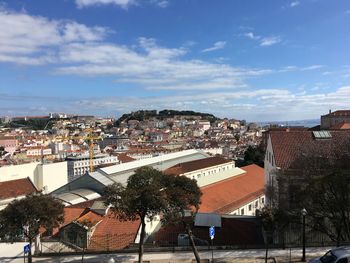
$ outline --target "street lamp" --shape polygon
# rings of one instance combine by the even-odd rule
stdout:
[[[305,228],[305,218],[307,214],[307,211],[304,207],[301,211],[302,217],[302,244],[303,248],[302,253],[302,257],[301,261],[303,262],[307,261],[305,259],[305,245],[306,241]]]

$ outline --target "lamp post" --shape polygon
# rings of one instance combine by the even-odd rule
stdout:
[[[307,214],[307,211],[304,207],[301,211],[302,217],[302,247],[303,245],[302,252],[302,257],[301,261],[303,262],[307,261],[305,259],[305,248],[306,242],[305,225],[305,218]]]

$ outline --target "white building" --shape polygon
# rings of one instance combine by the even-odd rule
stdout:
[[[51,155],[52,153],[52,152],[51,148],[39,147],[31,147],[27,149],[26,152],[27,157],[37,157]]]
[[[85,173],[90,171],[90,159],[88,155],[83,155],[85,156],[81,156],[67,157],[66,159],[68,163],[68,175],[69,181],[71,181],[85,174]],[[111,164],[115,164],[119,163],[118,158],[115,156],[110,156],[106,154],[99,154],[94,156],[93,161],[93,166],[96,167]]]
[[[62,162],[42,164],[39,162],[35,162],[31,163],[18,165],[12,165],[0,167],[0,182],[10,181],[29,177],[39,191],[50,192],[64,185],[68,182],[67,169],[67,162]]]

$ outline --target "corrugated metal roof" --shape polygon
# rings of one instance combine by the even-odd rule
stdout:
[[[160,164],[167,161],[192,155],[202,155],[204,159],[205,158],[209,157],[209,155],[200,150],[196,150],[190,149],[192,150],[188,150],[167,154],[161,155],[156,157],[139,160],[107,167],[103,168],[101,168],[102,171],[108,175],[126,171],[130,170],[134,170],[140,167]]]
[[[114,183],[114,181],[110,179],[110,178],[103,174],[99,171],[95,171],[95,172],[89,174],[90,176],[96,180],[104,185],[106,185],[106,186]]]
[[[69,192],[64,193],[56,195],[55,197],[63,201],[68,204],[72,204],[70,205],[76,204],[87,201],[88,200],[92,200],[101,197],[101,195],[94,191],[89,189],[76,189]]]
[[[90,200],[95,199],[100,197],[101,195],[92,190],[88,189],[75,189],[77,190],[73,190],[69,192],[80,196],[84,198],[85,199]]]
[[[69,193],[64,193],[57,196],[55,197],[69,204],[75,204],[86,201],[87,200],[75,194],[68,192]]]

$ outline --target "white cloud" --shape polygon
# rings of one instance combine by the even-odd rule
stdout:
[[[281,42],[281,38],[278,36],[273,36],[269,37],[266,37],[262,38],[260,42],[260,46],[267,47],[267,46],[271,46],[277,44]]]
[[[306,71],[320,69],[326,67],[323,65],[312,65],[307,67],[301,68],[302,71]]]
[[[156,5],[157,6],[161,8],[165,8],[168,7],[169,3],[170,4],[168,0],[151,0],[151,3]]]
[[[290,7],[295,7],[301,4],[300,3],[299,1],[293,1],[292,3],[291,1]]]
[[[316,65],[304,66],[306,67],[291,66],[287,66],[277,71],[280,72],[287,72],[304,71],[308,71],[317,70],[325,67],[324,65],[314,64]]]
[[[243,35],[253,40],[258,40],[262,37],[254,35],[254,33],[252,32],[248,32]]]
[[[264,37],[257,35],[256,35],[252,32],[248,32],[244,34],[242,34],[246,37],[252,40],[259,42],[259,45],[265,47],[273,45],[281,42],[282,41],[281,37],[277,36]]]
[[[221,117],[228,117],[245,118],[252,121],[275,120],[296,120],[302,118],[318,118],[321,113],[328,111],[329,107],[340,109],[347,109],[350,98],[350,86],[339,88],[327,93],[317,93],[295,92],[285,89],[261,89],[253,90],[220,92],[204,91],[200,93],[184,91],[179,95],[170,95],[143,97],[121,97],[89,98],[77,100],[69,104],[72,109],[84,109],[85,112],[95,112],[103,110],[110,111],[115,110],[121,113],[133,111],[140,109],[159,109],[169,108],[183,110],[195,110],[213,113]]]
[[[79,8],[96,5],[106,5],[110,4],[117,5],[125,9],[132,5],[135,5],[137,1],[133,0],[76,0],[76,3]]]
[[[40,16],[31,16],[25,13],[19,13],[8,11],[4,9],[0,9],[0,34],[0,62],[11,62],[19,64],[42,64],[54,61],[54,56],[55,48],[58,48],[62,45],[73,42],[78,42],[97,41],[103,39],[108,30],[102,27],[88,27],[82,24],[77,23],[73,21],[51,20]]]
[[[214,44],[212,47],[204,49],[204,50],[201,51],[203,52],[209,52],[217,50],[222,49],[226,46],[226,41],[219,41],[215,43]]]
[[[75,0],[77,6],[80,8],[92,6],[113,5],[119,6],[120,7],[124,9],[128,9],[129,7],[134,6],[140,5],[145,3],[151,4],[157,6],[161,8],[166,8],[169,4],[169,0],[147,0],[149,1],[139,0]]]

